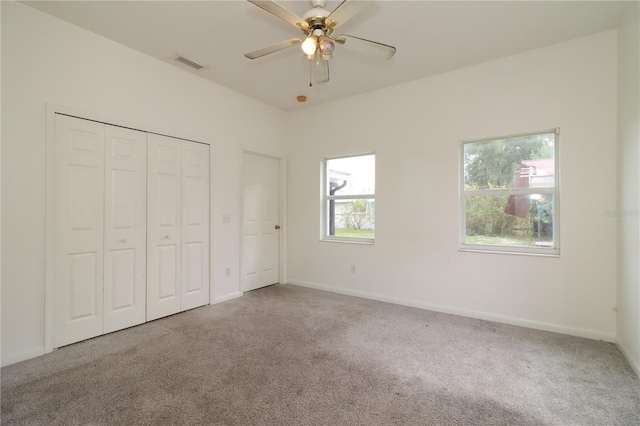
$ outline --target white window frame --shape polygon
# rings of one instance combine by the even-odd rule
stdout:
[[[364,244],[375,245],[375,238],[342,237],[328,234],[329,229],[329,210],[328,206],[330,200],[355,200],[362,199],[366,200],[373,199],[375,203],[375,193],[371,194],[345,195],[328,195],[328,190],[330,183],[330,179],[327,167],[328,161],[339,159],[360,157],[373,155],[375,160],[375,152],[340,156],[324,158],[321,163],[322,174],[321,197],[321,218],[320,241]],[[374,219],[374,229],[376,228]],[[377,178],[374,175],[374,180]]]
[[[533,255],[556,257],[560,255],[560,225],[559,221],[560,213],[560,199],[559,144],[559,127],[554,129],[518,134],[471,140],[464,140],[459,142],[459,188],[460,210],[459,251]],[[468,144],[520,137],[545,134],[554,133],[554,151],[555,185],[551,188],[488,189],[469,191],[465,191],[464,166],[464,146]],[[528,195],[533,194],[552,194],[553,200],[552,220],[553,224],[553,247],[529,247],[471,244],[465,243],[466,237],[466,198],[470,196]]]

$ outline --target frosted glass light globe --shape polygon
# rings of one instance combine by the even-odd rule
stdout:
[[[310,36],[305,39],[301,46],[303,51],[306,55],[312,55],[315,53],[317,46],[317,41],[315,37]]]

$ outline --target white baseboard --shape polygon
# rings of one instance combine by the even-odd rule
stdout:
[[[2,367],[3,367],[23,361],[34,358],[41,355],[45,354],[45,350],[44,346],[40,346],[42,347],[37,347],[30,350],[15,354],[2,357],[0,362]]]
[[[633,358],[623,343],[619,340],[617,335],[615,341],[616,345],[627,361],[637,376],[640,378],[640,364],[635,360]]]
[[[615,335],[612,333],[608,333],[592,330],[568,327],[559,325],[510,317],[484,312],[428,303],[407,299],[400,298],[362,291],[347,289],[309,282],[302,280],[290,279],[288,284],[317,289],[352,296],[412,307],[450,314],[502,323],[540,330],[570,335],[609,342],[615,342]]]
[[[240,297],[244,294],[243,293],[239,291],[238,291],[226,295],[214,297],[213,302],[212,300],[211,305],[217,304],[220,303]]]

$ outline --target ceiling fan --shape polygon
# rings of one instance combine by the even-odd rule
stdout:
[[[251,3],[267,11],[298,28],[303,32],[305,38],[293,38],[244,54],[248,59],[255,59],[300,44],[303,52],[303,56],[310,61],[311,79],[317,83],[329,82],[329,68],[328,61],[332,58],[336,43],[348,46],[363,53],[372,55],[385,59],[390,59],[397,52],[395,47],[365,39],[348,35],[333,36],[337,27],[341,26],[360,11],[366,2],[351,0],[344,0],[332,13],[325,9],[326,0],[311,0],[312,8],[299,17],[279,4],[271,0],[247,0]]]

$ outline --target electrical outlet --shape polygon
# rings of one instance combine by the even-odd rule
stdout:
[[[225,270],[225,276],[230,276],[230,267],[226,267]]]
[[[223,214],[222,217],[222,223],[230,223],[230,215],[228,214]]]
[[[351,273],[354,273],[355,275],[356,271],[356,267],[355,265],[351,265]]]

